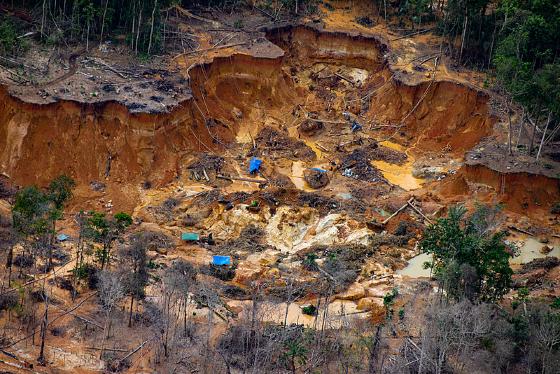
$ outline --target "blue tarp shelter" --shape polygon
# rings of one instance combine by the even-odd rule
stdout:
[[[252,174],[258,172],[262,163],[262,160],[255,157],[254,157],[252,158],[251,158],[249,166],[249,173]]]
[[[186,232],[185,232],[181,234],[181,240],[186,241],[197,241],[201,238],[200,237],[198,233]]]
[[[57,234],[57,239],[59,242],[63,242],[68,240],[69,238],[69,236],[65,234],[59,234],[58,236]]]
[[[226,265],[231,265],[231,257],[229,256],[220,256],[216,255],[212,257],[212,264],[215,265],[221,266]]]

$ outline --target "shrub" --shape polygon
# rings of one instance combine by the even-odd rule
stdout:
[[[383,303],[385,307],[387,307],[391,306],[394,302],[399,293],[397,288],[393,288],[393,290],[385,295],[383,298]]]
[[[302,263],[302,265],[306,270],[313,271],[317,271],[318,267],[316,260],[319,257],[314,253],[308,253]]]
[[[306,315],[315,316],[317,315],[317,308],[313,305],[312,304],[302,307],[302,313]]]

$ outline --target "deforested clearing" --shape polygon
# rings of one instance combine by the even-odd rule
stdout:
[[[560,103],[560,7],[555,0],[449,2],[357,0],[132,0],[0,1],[0,264],[0,371],[19,373],[471,373],[559,373],[560,363]]]

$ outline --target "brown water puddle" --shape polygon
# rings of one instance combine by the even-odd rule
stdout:
[[[297,188],[304,191],[315,191],[309,187],[305,181],[304,176],[304,172],[306,168],[302,161],[296,161],[292,163],[291,172],[289,176],[292,181]]]
[[[510,262],[511,265],[520,265],[528,263],[535,259],[539,258],[552,257],[560,257],[560,243],[556,240],[555,240],[548,244],[554,249],[548,253],[542,253],[541,250],[546,244],[541,243],[536,238],[527,237],[524,242],[519,242],[520,246],[519,250],[518,255],[511,259]]]
[[[414,257],[409,260],[407,266],[403,269],[397,271],[396,274],[412,278],[429,277],[431,276],[431,268],[425,269],[424,266],[424,262],[432,262],[432,256],[426,253],[422,253]]]
[[[388,141],[379,142],[380,145],[402,152],[407,153],[408,159],[403,165],[392,164],[381,160],[376,161],[372,161],[372,165],[379,169],[387,180],[392,184],[397,185],[408,191],[414,190],[420,188],[424,182],[424,180],[419,178],[414,177],[412,173],[413,169],[414,159],[410,154],[408,154],[405,148],[398,144]]]

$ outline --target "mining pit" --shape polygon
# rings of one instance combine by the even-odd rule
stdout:
[[[221,314],[233,318],[246,312],[247,290],[253,281],[267,282],[269,295],[285,292],[287,278],[308,288],[290,304],[273,304],[272,321],[311,324],[326,323],[303,314],[300,307],[315,302],[324,285],[312,263],[319,263],[336,281],[329,324],[340,324],[344,315],[360,315],[383,308],[383,296],[397,285],[406,287],[407,278],[427,277],[416,244],[426,223],[437,220],[451,203],[504,202],[508,224],[546,237],[558,223],[548,208],[560,198],[557,178],[545,174],[498,169],[471,157],[485,139],[496,135],[499,119],[491,109],[489,92],[450,78],[436,76],[435,70],[416,74],[406,74],[390,59],[392,45],[382,36],[330,30],[307,24],[264,27],[255,42],[193,64],[187,57],[177,59],[184,98],[157,111],[114,100],[84,102],[61,99],[46,103],[28,102],[5,87],[0,90],[0,172],[13,186],[42,185],[63,172],[79,182],[69,210],[96,209],[112,214],[121,211],[131,212],[135,228],[159,233],[172,241],[171,249],[153,247],[149,256],[154,262],[168,265],[178,258],[205,267],[214,255],[231,255],[235,265],[234,275],[220,278],[225,304]],[[180,241],[184,231],[196,232],[203,238],[211,234],[215,244]],[[531,238],[524,246],[524,262],[539,257]],[[249,164],[252,157],[263,160],[257,175],[248,174]],[[72,236],[78,235],[70,218],[60,228]],[[512,240],[522,243],[529,237],[518,233]],[[535,229],[534,222],[551,225]]]

